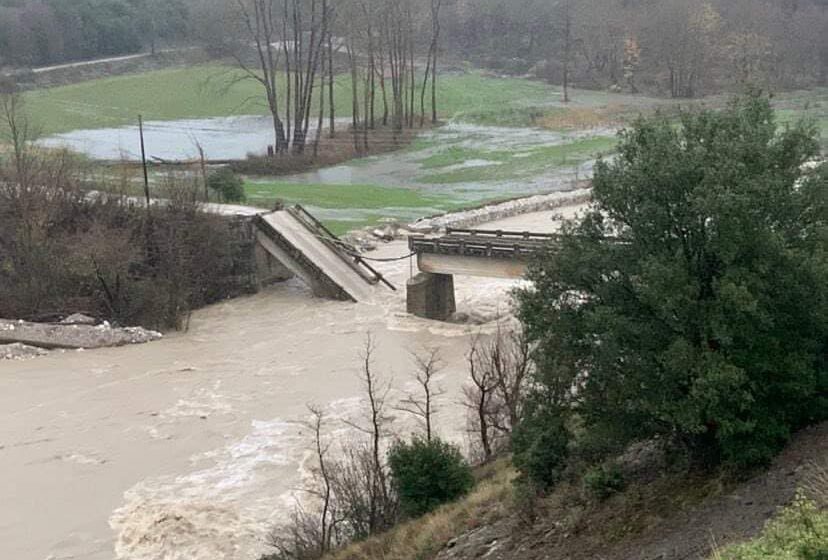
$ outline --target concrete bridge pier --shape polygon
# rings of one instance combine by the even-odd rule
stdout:
[[[456,312],[453,275],[427,272],[420,272],[407,282],[407,309],[408,313],[424,318],[442,321],[449,319]]]

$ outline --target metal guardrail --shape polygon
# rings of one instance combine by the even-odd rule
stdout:
[[[495,230],[448,229],[446,235],[437,238],[419,237],[409,237],[409,247],[411,252],[485,258],[528,260],[533,255],[542,250],[559,237],[554,234],[545,234],[526,232],[516,232]]]
[[[446,232],[446,236],[466,235],[472,237],[493,237],[499,239],[547,240],[559,238],[559,234],[539,233],[524,231],[520,232],[514,231],[497,230],[475,229],[451,228],[447,228]]]
[[[395,292],[397,288],[379,272],[358,255],[345,251],[341,240],[301,205],[296,205],[286,209],[289,213],[334,252],[342,260],[367,282],[372,285],[381,282]]]

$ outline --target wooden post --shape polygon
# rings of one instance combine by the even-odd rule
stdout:
[[[148,172],[144,139],[142,115],[138,115],[139,123],[139,130],[141,151],[145,194],[147,207],[149,210],[150,204],[150,195],[148,177]]]

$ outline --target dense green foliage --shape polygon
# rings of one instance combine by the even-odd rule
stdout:
[[[398,441],[390,450],[388,460],[395,486],[399,496],[401,509],[404,514],[411,517],[420,516],[447,502],[452,501],[464,495],[472,488],[474,481],[470,467],[461,454],[457,447],[437,439],[414,438],[410,443]]]
[[[760,537],[749,542],[729,547],[715,555],[713,560],[828,560],[828,512],[824,508],[820,509],[816,503],[802,496],[798,496],[794,503],[768,524]]]
[[[218,195],[221,202],[230,203],[243,202],[247,199],[244,187],[244,181],[234,173],[231,169],[224,167],[212,173],[207,180],[207,184],[210,190]]]
[[[599,500],[603,500],[614,494],[623,490],[626,485],[621,471],[618,466],[614,465],[605,466],[595,466],[587,470],[583,477],[583,483],[585,491],[593,497]]]
[[[733,102],[726,110],[685,113],[678,127],[662,118],[643,119],[622,133],[618,158],[597,164],[594,181],[594,205],[582,220],[565,228],[559,244],[531,266],[529,276],[535,287],[518,292],[519,314],[529,337],[538,344],[537,398],[576,414],[586,431],[600,433],[620,444],[661,434],[684,444],[694,457],[744,466],[765,462],[779,450],[794,429],[825,417],[828,409],[828,170],[825,166],[803,178],[802,164],[818,152],[814,129],[804,124],[779,131],[768,98],[754,94]]]
[[[569,433],[563,421],[563,416],[545,407],[530,405],[524,413],[523,417],[512,433],[513,462],[523,477],[527,479],[536,487],[543,489],[551,486],[560,480],[568,454]]]

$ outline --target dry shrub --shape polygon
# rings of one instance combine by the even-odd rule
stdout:
[[[116,195],[89,196],[84,189],[89,181],[82,164],[67,153],[26,149],[23,166],[8,157],[0,163],[0,317],[35,319],[81,311],[122,324],[137,324],[157,328],[180,327],[190,310],[248,290],[250,283],[244,269],[244,248],[227,220],[200,212],[195,193],[196,185],[170,178],[166,185],[167,203],[148,208]]]
[[[612,126],[618,124],[618,119],[614,118],[613,114],[615,110],[612,108],[600,109],[585,107],[579,107],[577,108],[567,108],[562,110],[551,112],[539,119],[538,123],[540,127],[556,130],[581,130],[601,127]]]
[[[430,558],[444,547],[451,539],[467,531],[485,524],[505,514],[511,501],[515,474],[506,459],[497,461],[486,467],[486,475],[464,499],[445,505],[422,517],[402,523],[385,533],[351,545],[328,556],[331,560],[381,560],[393,558]]]

